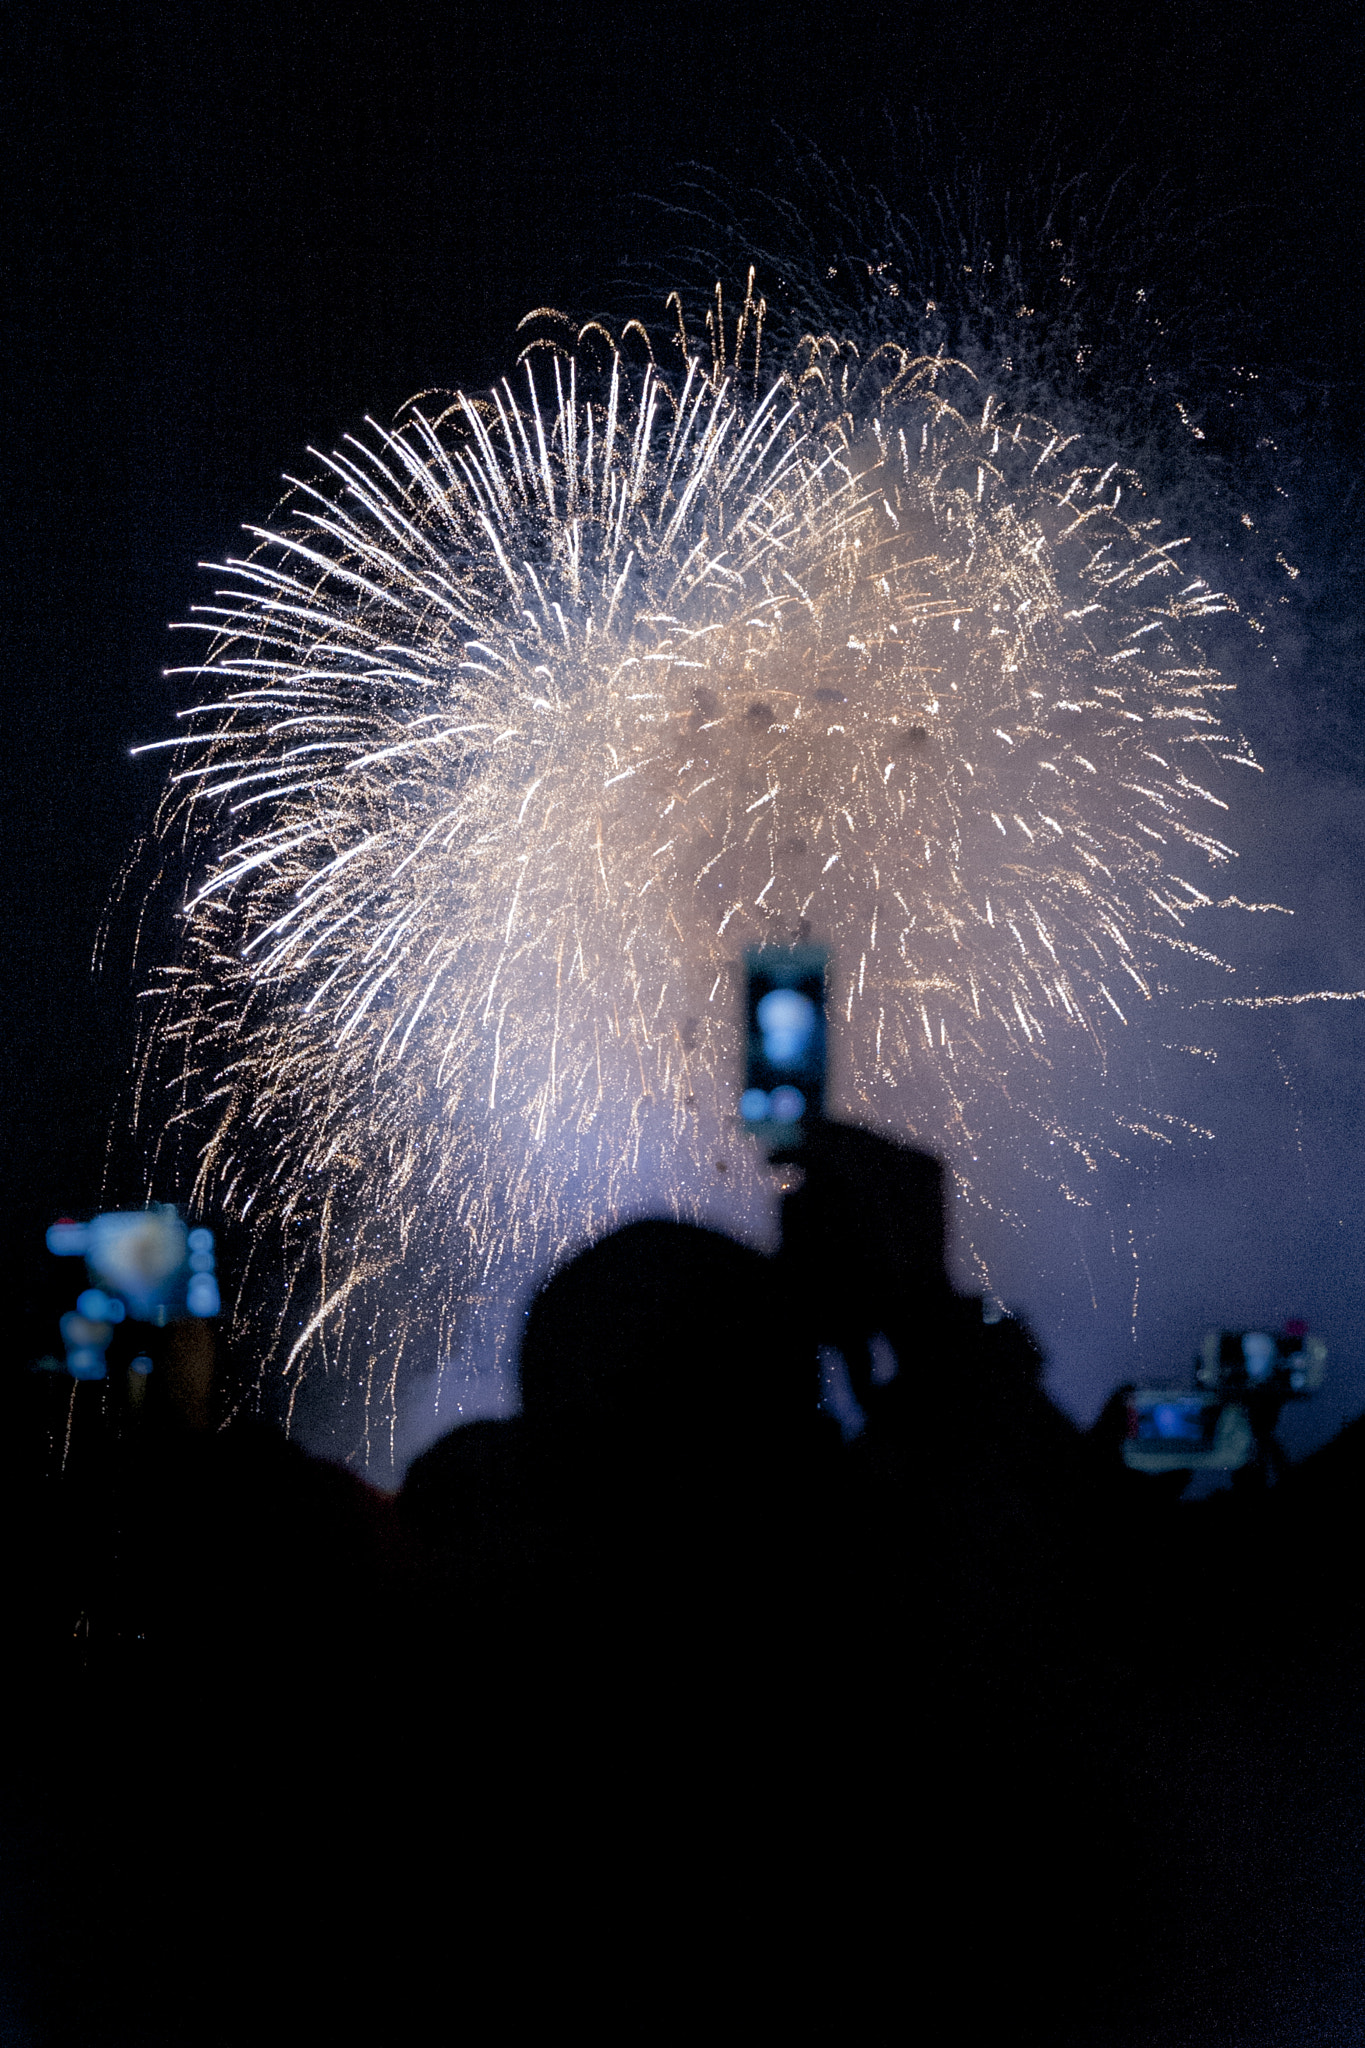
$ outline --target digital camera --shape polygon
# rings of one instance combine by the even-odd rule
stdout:
[[[1123,1460],[1131,1469],[1148,1472],[1213,1470],[1234,1471],[1248,1462],[1256,1447],[1250,1420],[1241,1405],[1209,1392],[1170,1388],[1139,1388],[1126,1395],[1126,1421]]]

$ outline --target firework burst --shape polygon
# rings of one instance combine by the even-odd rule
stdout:
[[[146,1067],[176,1093],[169,1126],[195,1131],[198,1203],[248,1218],[294,1260],[290,1334],[274,1363],[296,1378],[316,1350],[392,1382],[405,1340],[440,1356],[470,1306],[651,1198],[699,1214],[726,1170],[732,1202],[757,1198],[757,1167],[732,1140],[738,1038],[733,964],[747,944],[825,940],[834,951],[835,1102],[947,1149],[969,1182],[987,1183],[990,1159],[1042,1143],[1054,1185],[1079,1202],[1111,1135],[1072,1128],[1067,1081],[1153,1000],[1182,956],[1216,957],[1192,935],[1227,860],[1228,767],[1256,765],[1217,715],[1224,683],[1200,646],[1198,623],[1227,606],[1154,519],[1135,477],[1034,416],[1015,414],[961,362],[810,336],[769,376],[753,284],[733,322],[716,299],[704,359],[680,329],[677,374],[628,361],[600,326],[529,350],[516,375],[482,400],[421,401],[327,457],[189,624],[208,638],[160,818],[162,842],[189,845],[181,958],[162,972]]]

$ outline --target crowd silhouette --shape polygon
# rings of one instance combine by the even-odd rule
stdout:
[[[1365,2038],[1365,1964],[1358,1935],[1365,1806],[1357,1768],[1364,1672],[1357,1570],[1359,1425],[1272,1484],[1182,1505],[1179,1485],[1122,1467],[1117,1400],[1083,1433],[1047,1397],[1031,1333],[948,1283],[942,1170],[935,1160],[850,1126],[819,1122],[804,1136],[774,1258],[695,1225],[647,1219],[614,1231],[544,1281],[523,1325],[518,1414],[457,1428],[414,1461],[396,1500],[306,1456],[261,1424],[213,1415],[200,1332],[174,1331],[135,1428],[65,1446],[60,1472],[11,1440],[11,1642],[22,1652],[22,1731],[11,1745],[8,2040],[49,2044],[557,2038],[1097,2043],[1344,2043]],[[819,1399],[829,1372],[841,1375],[842,1404]]]

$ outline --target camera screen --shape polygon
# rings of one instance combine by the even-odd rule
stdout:
[[[1130,1436],[1151,1450],[1208,1449],[1212,1447],[1219,1416],[1219,1407],[1197,1395],[1171,1394],[1152,1402],[1134,1406],[1131,1411]]]
[[[740,1110],[748,1125],[794,1125],[823,1109],[825,1065],[825,954],[814,948],[760,949],[748,954],[746,965],[746,1068]]]

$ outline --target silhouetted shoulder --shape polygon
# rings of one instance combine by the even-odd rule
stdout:
[[[432,1445],[410,1464],[399,1499],[400,1514],[406,1526],[430,1541],[445,1544],[477,1531],[482,1518],[505,1502],[514,1487],[518,1453],[523,1434],[512,1419],[475,1421],[458,1427]]]

